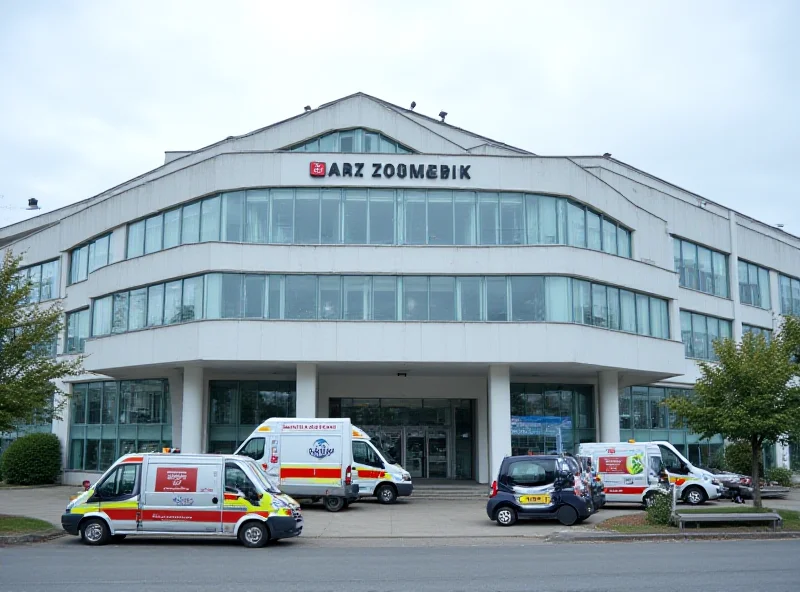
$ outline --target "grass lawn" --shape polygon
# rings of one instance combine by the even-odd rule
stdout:
[[[21,516],[0,515],[0,536],[7,535],[19,535],[35,533],[55,529],[54,525],[42,520]]]
[[[678,526],[651,525],[646,522],[646,512],[635,514],[615,517],[598,524],[596,528],[600,530],[629,534],[660,533],[679,533]],[[717,523],[701,523],[697,529],[693,524],[686,529],[695,532],[699,530],[723,530],[727,532],[748,532],[771,531],[771,527],[754,523],[749,525]],[[757,509],[750,506],[736,506],[734,507],[725,507],[681,509],[681,513],[760,513],[773,511],[768,508]],[[800,531],[800,512],[788,510],[777,510],[783,519],[783,531]]]

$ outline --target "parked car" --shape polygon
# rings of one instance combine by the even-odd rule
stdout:
[[[537,456],[514,456],[504,458],[496,479],[492,484],[490,496],[486,508],[487,516],[501,526],[511,526],[521,519],[555,519],[565,525],[572,525],[582,521],[591,515],[591,497],[583,494],[569,463],[563,455],[541,455]]]

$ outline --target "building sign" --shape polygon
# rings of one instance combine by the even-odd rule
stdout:
[[[540,436],[549,435],[554,436],[561,434],[562,430],[568,431],[572,429],[572,419],[569,417],[539,416],[511,416],[511,434],[519,436]]]
[[[377,162],[370,163],[356,162],[333,162],[329,164],[321,161],[310,161],[309,172],[311,177],[385,178],[441,180],[470,180],[470,165],[404,164],[383,163]]]

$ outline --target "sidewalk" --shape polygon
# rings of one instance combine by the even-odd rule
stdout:
[[[338,513],[327,512],[320,504],[303,506],[305,524],[302,538],[330,539],[335,538],[357,539],[374,538],[463,538],[508,537],[520,539],[543,538],[564,530],[576,530],[587,531],[600,521],[623,514],[631,513],[631,509],[603,509],[579,526],[565,527],[554,521],[522,521],[509,529],[500,527],[486,517],[484,500],[416,500],[412,497],[402,498],[394,505],[386,506],[369,499],[361,501]],[[42,519],[60,526],[60,518],[71,496],[81,489],[74,487],[49,487],[32,489],[0,489],[0,513],[24,515]]]

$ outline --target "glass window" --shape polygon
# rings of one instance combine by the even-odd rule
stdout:
[[[367,193],[365,190],[345,189],[344,216],[344,242],[347,244],[367,244]]]
[[[136,290],[131,290],[129,300],[129,311],[128,326],[129,330],[143,329],[146,325],[147,311],[147,289],[143,288]]]
[[[499,223],[498,195],[495,193],[479,193],[479,230],[480,244],[487,245],[494,245],[498,243]]]
[[[526,195],[525,199],[526,203],[526,228],[527,244],[532,245],[539,244],[539,221],[538,200],[538,196],[534,195]]]
[[[109,264],[109,252],[110,236],[106,235],[95,240],[89,246],[89,271],[90,273]]]
[[[128,292],[123,292],[121,293],[117,293],[112,296],[113,305],[112,328],[112,333],[122,333],[128,331]]]
[[[619,330],[621,328],[620,323],[620,292],[618,288],[607,287],[606,291],[607,295],[608,311],[608,328],[615,330]]]
[[[619,226],[617,230],[618,248],[618,255],[628,258],[632,257],[631,256],[631,235],[630,231]]]
[[[93,306],[92,327],[92,336],[108,335],[111,331],[112,299],[110,295],[106,297],[94,300]]]
[[[286,294],[285,309],[286,313],[285,318],[288,319],[307,320],[316,318],[317,304],[316,305],[317,289],[317,276],[287,275],[285,279],[286,288],[285,289]]]
[[[558,222],[556,198],[545,196],[538,196],[539,209],[540,239],[540,244],[559,244]]]
[[[573,321],[582,324],[592,324],[591,297],[591,283],[580,280],[572,280],[573,302]]]
[[[683,264],[681,277],[684,281],[683,285],[688,288],[695,289],[699,288],[697,245],[682,240],[682,252]]]
[[[681,240],[673,237],[673,248],[674,268],[676,272],[681,272],[682,270]],[[679,284],[683,285],[685,281],[682,276]]]
[[[707,317],[708,350],[708,356],[710,360],[718,360],[714,347],[714,342],[720,338],[720,331],[719,327],[720,323],[719,319],[711,317]]]
[[[740,299],[743,304],[753,304],[752,299],[750,285],[748,279],[748,265],[745,261],[739,260],[738,263],[739,288],[740,294]]]
[[[404,222],[405,244],[418,245],[426,244],[427,230],[427,218],[426,195],[424,191],[416,191],[406,190],[404,193]]]
[[[41,267],[42,269],[40,301],[45,301],[59,297],[59,260],[46,263],[43,263]]]
[[[685,348],[685,356],[688,358],[694,358],[694,347],[692,335],[692,314],[686,311],[680,311],[681,323],[681,328],[682,338]]]
[[[176,281],[170,282],[165,285],[164,302],[164,320],[165,324],[171,324],[180,322],[182,318],[181,310],[182,288],[182,283],[180,279]]]
[[[341,318],[341,278],[338,276],[319,276],[319,299],[318,297],[319,307],[318,318],[323,319],[337,320]]]
[[[395,239],[394,235],[395,227],[395,198],[393,190],[370,190],[369,195],[369,244],[395,244]]]
[[[67,316],[67,325],[66,346],[65,353],[80,353],[84,351],[85,341],[89,337],[90,329],[90,312],[88,308],[83,310],[70,313]]]
[[[88,275],[88,245],[80,248],[75,249],[71,252],[70,271],[70,283],[73,284],[87,279]]]
[[[523,197],[517,194],[504,194],[500,202],[500,244],[509,245],[516,245],[523,244],[525,235]]]
[[[721,297],[729,298],[728,262],[727,259],[727,255],[717,252],[712,252],[714,271],[714,294]]]
[[[215,196],[202,200],[201,205],[201,241],[205,242],[220,241],[220,227],[221,219],[220,214],[221,200],[221,196]]]
[[[606,287],[598,284],[592,284],[592,324],[601,327],[608,327],[608,307],[606,293]]]
[[[620,322],[621,330],[628,332],[635,333],[637,330],[636,313],[636,301],[634,293],[624,290],[620,290]]]
[[[200,203],[196,202],[182,207],[182,222],[181,243],[186,245],[199,242],[200,220]]]
[[[603,251],[613,254],[617,254],[617,227],[614,222],[604,218],[603,221]]]
[[[405,276],[403,280],[403,320],[418,321],[428,320],[428,277],[423,277]]]
[[[346,320],[370,320],[371,282],[369,276],[346,276],[343,278],[344,298],[344,311],[343,318]]]
[[[221,311],[221,318],[242,318],[243,314],[243,275],[226,273],[221,275],[221,287],[220,291]]]
[[[490,276],[485,279],[487,296],[486,300],[487,304],[487,321],[508,321],[507,286],[507,277]]]
[[[650,297],[650,319],[652,331],[652,336],[665,339],[669,339],[670,334],[668,304],[666,300]]]
[[[146,221],[142,220],[128,225],[127,246],[127,258],[132,258],[144,255],[145,222]]]
[[[164,285],[162,284],[148,287],[148,301],[147,326],[157,326],[163,324],[164,296]]]
[[[338,190],[322,190],[321,193],[322,200],[321,205],[321,244],[337,244],[341,242],[341,227],[340,210],[341,192]]]
[[[791,284],[792,298],[792,314],[796,315],[800,315],[800,280],[792,278]]]
[[[106,424],[115,424],[117,420],[118,383],[109,381],[107,382],[101,383],[103,387],[103,398],[101,423]],[[107,464],[110,465],[117,458],[115,457]]]
[[[268,317],[271,319],[280,319],[284,318],[285,309],[284,306],[285,302],[284,295],[284,275],[270,275],[268,282]]]
[[[337,143],[338,133],[331,133],[324,136],[320,137],[319,142],[319,146],[320,152],[337,152]]]
[[[650,309],[648,296],[641,294],[637,294],[636,297],[637,319],[637,333],[641,335],[651,335],[650,320]]]
[[[204,276],[198,276],[184,279],[183,282],[181,320],[186,321],[201,319],[203,315]]]
[[[455,244],[460,245],[472,245],[476,244],[476,212],[475,214],[476,203],[475,194],[472,192],[466,192],[460,191],[455,193],[454,213],[455,223]]]
[[[163,248],[165,249],[180,245],[180,234],[181,212],[181,208],[176,208],[164,213]]]
[[[162,247],[163,218],[161,214],[147,218],[145,222],[145,254],[149,254],[154,252],[161,251]]]
[[[339,133],[339,151],[345,153],[355,152],[354,134],[352,130],[348,131]]]
[[[513,321],[541,321],[545,320],[545,296],[544,277],[538,276],[511,276],[511,291],[512,303],[511,308]]]
[[[88,384],[87,405],[87,411],[86,424],[99,424],[101,421],[102,395],[102,382],[92,382]]]
[[[766,309],[772,309],[771,303],[770,284],[769,271],[766,269],[758,267],[758,280],[759,302],[759,307]]]
[[[572,246],[586,247],[586,212],[583,206],[570,201],[567,206],[568,224],[568,244]]]
[[[791,278],[781,275],[779,277],[780,307],[781,306],[781,314],[792,314],[792,299]]]
[[[726,320],[720,319],[719,323],[720,333],[720,339],[731,339],[732,335],[732,323]]]
[[[397,279],[394,277],[388,277],[376,276],[373,280],[373,318],[377,321],[393,321],[398,319],[397,310]]]
[[[295,231],[294,242],[298,244],[318,244],[320,241],[320,197],[319,190],[313,189],[297,189],[296,195],[294,226]]]
[[[480,277],[460,277],[457,279],[458,293],[458,308],[457,319],[464,321],[478,321],[482,320],[482,286]]]
[[[280,244],[291,243],[293,240],[293,192],[291,189],[271,190],[271,204],[272,208],[271,217],[271,242]]]
[[[546,302],[547,320],[555,322],[569,322],[571,319],[571,306],[570,279],[566,277],[547,277],[545,281],[546,295]]]
[[[367,132],[364,135],[364,152],[369,153],[378,153],[380,150],[380,134]]]
[[[713,293],[712,255],[710,250],[704,247],[698,247],[697,251],[698,257],[699,283],[699,290],[708,293]]]
[[[32,267],[27,270],[29,280],[31,284],[31,290],[27,301],[33,303],[40,301],[41,273],[41,267],[37,265]]]
[[[588,248],[596,250],[601,250],[602,239],[601,236],[601,219],[599,215],[591,211],[587,211],[587,244]]]
[[[244,314],[244,318],[262,318],[266,316],[266,276],[260,275],[246,275],[244,282],[245,295]]]
[[[692,314],[692,336],[694,357],[702,359],[709,359],[707,324],[707,317],[699,314]]]
[[[234,192],[226,194],[223,206],[223,229],[225,240],[231,241],[242,240],[249,243],[263,244],[269,242],[269,191],[265,189]],[[244,202],[244,211],[241,209]]]
[[[430,277],[430,320],[435,321],[451,321],[456,320],[456,282],[454,277]]]
[[[428,244],[435,245],[452,245],[454,236],[454,215],[452,193],[448,191],[428,191]]]

